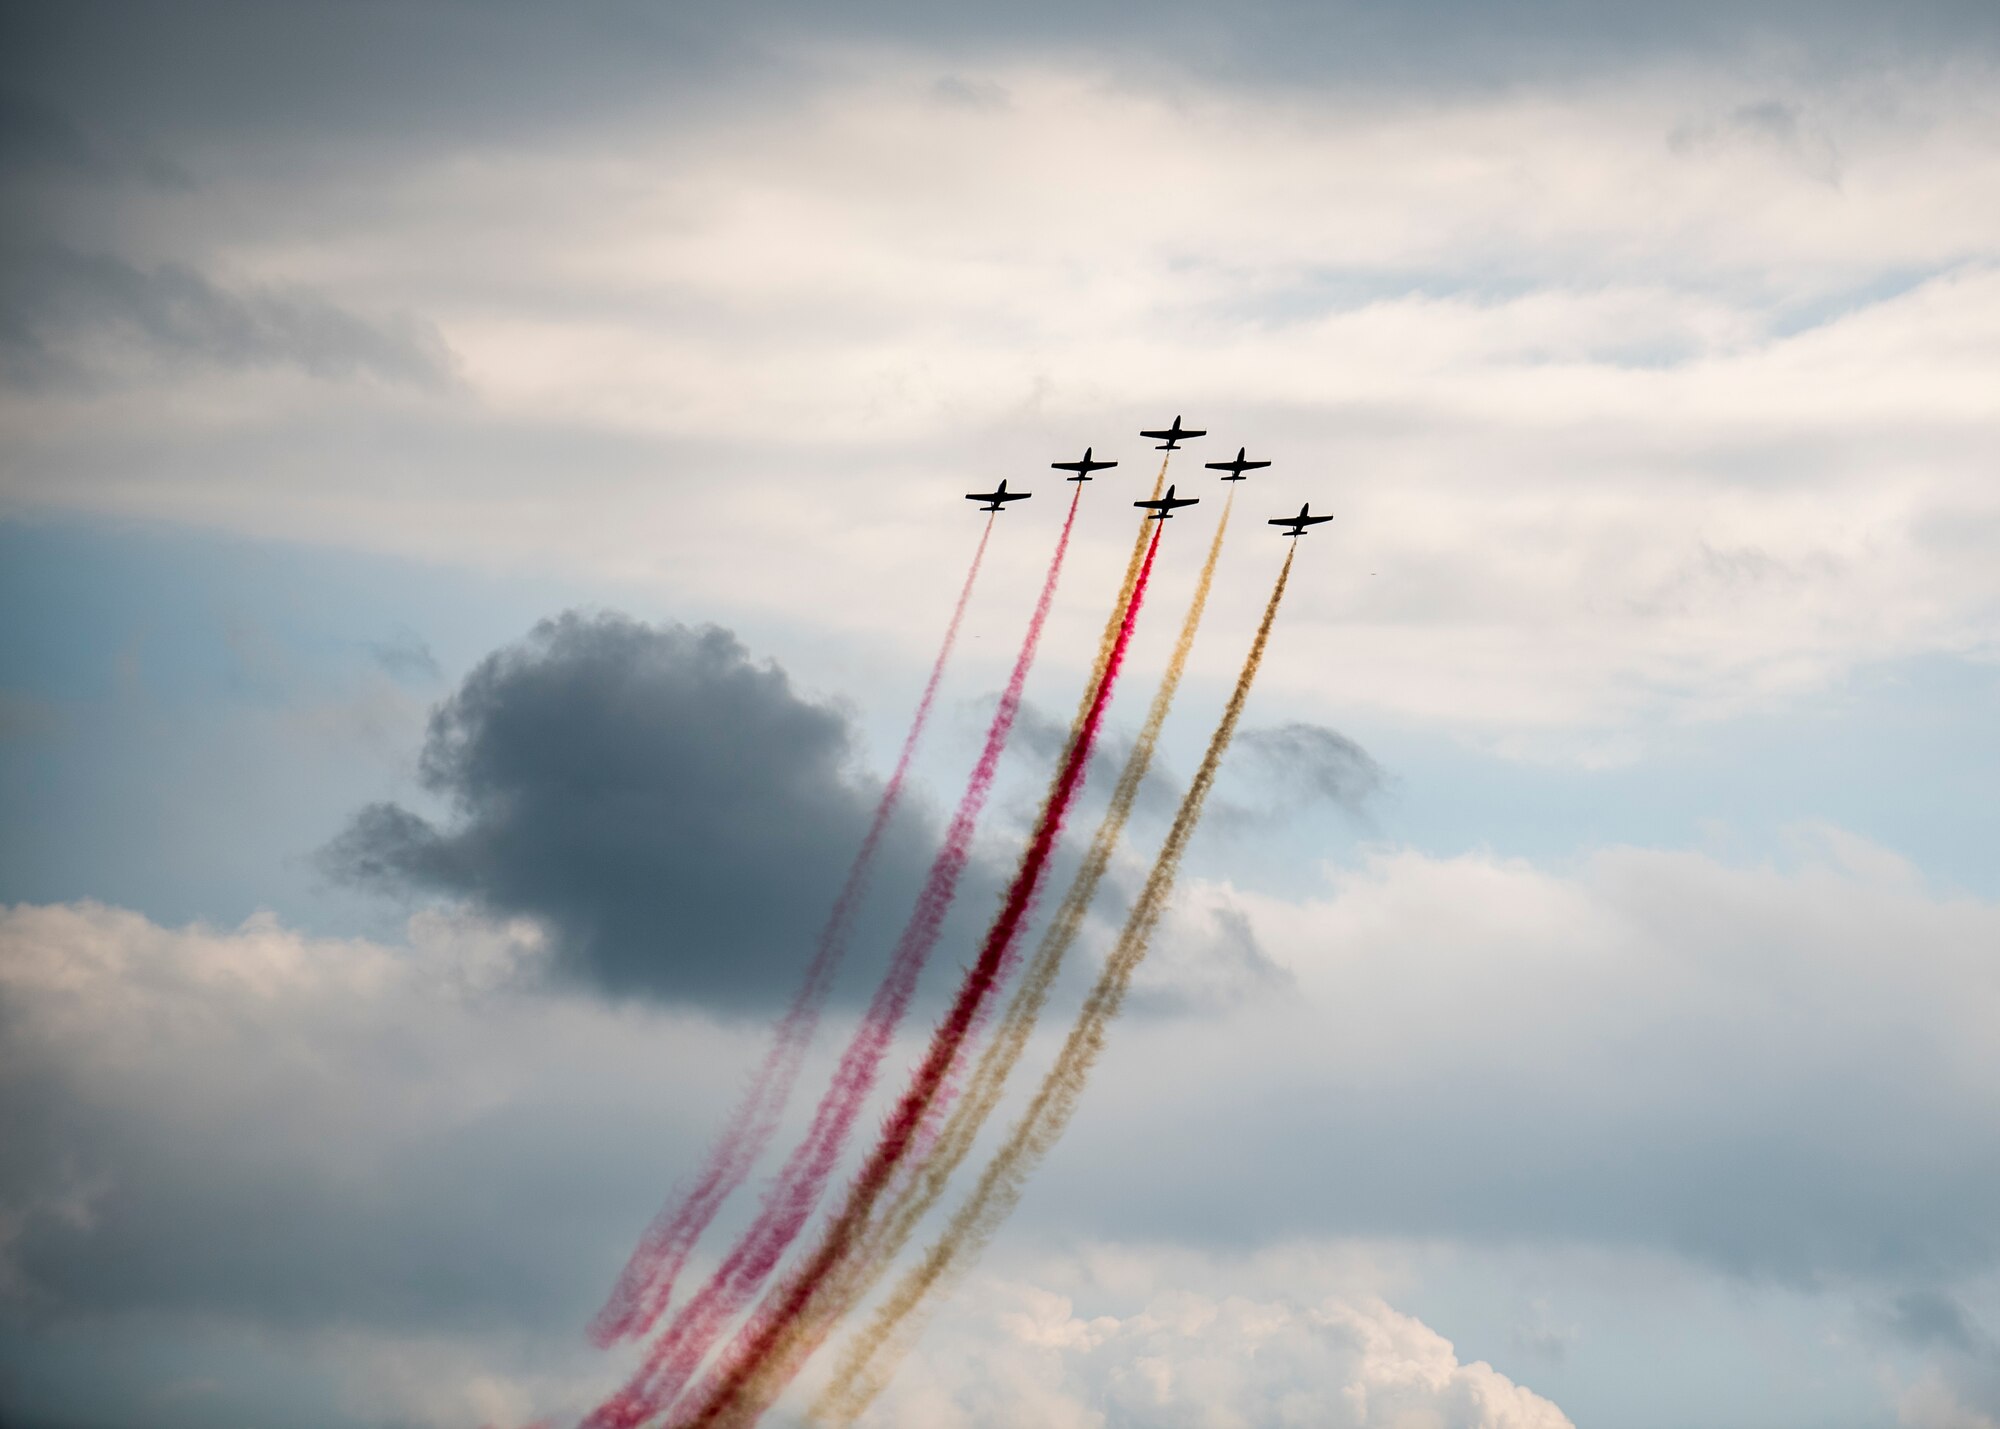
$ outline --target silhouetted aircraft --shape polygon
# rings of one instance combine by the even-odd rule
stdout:
[[[1333,519],[1331,515],[1312,516],[1309,512],[1309,503],[1303,505],[1297,516],[1272,519],[1267,524],[1280,527],[1289,526],[1294,529],[1281,533],[1291,537],[1296,537],[1305,533],[1305,527],[1322,523]]]
[[[1198,498],[1175,498],[1174,487],[1170,485],[1163,497],[1152,500],[1140,500],[1133,503],[1136,507],[1148,509],[1152,513],[1148,519],[1157,520],[1170,519],[1174,510],[1198,503]]]
[[[1115,467],[1118,463],[1110,461],[1097,461],[1092,459],[1093,449],[1088,446],[1081,460],[1070,462],[1058,462],[1050,464],[1052,468],[1076,473],[1065,480],[1080,482],[1092,479],[1090,473]]]
[[[1139,434],[1143,437],[1157,440],[1161,443],[1156,449],[1172,451],[1176,450],[1181,440],[1204,436],[1207,432],[1199,430],[1186,430],[1181,427],[1181,418],[1178,414],[1170,428],[1158,430],[1142,430]]]
[[[1007,484],[1003,479],[996,491],[985,493],[967,493],[965,499],[990,503],[978,509],[988,512],[997,512],[1003,509],[1005,503],[1029,498],[1033,493],[1008,493]]]
[[[1245,460],[1245,449],[1240,446],[1236,458],[1231,461],[1209,463],[1205,464],[1205,469],[1212,469],[1231,473],[1219,479],[1226,481],[1240,481],[1245,479],[1244,474],[1247,470],[1269,467],[1272,463],[1268,461],[1253,461]]]

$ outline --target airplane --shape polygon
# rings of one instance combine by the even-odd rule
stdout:
[[[1181,440],[1204,436],[1206,431],[1182,429],[1181,419],[1178,414],[1170,428],[1158,430],[1143,430],[1139,433],[1142,437],[1159,440],[1160,444],[1156,449],[1171,451],[1178,449],[1178,444]]]
[[[1198,503],[1199,498],[1175,498],[1174,487],[1170,485],[1165,495],[1155,500],[1140,500],[1133,503],[1135,507],[1146,508],[1152,513],[1148,519],[1153,520],[1170,519],[1174,510]]]
[[[1219,479],[1226,481],[1240,481],[1245,479],[1244,474],[1247,470],[1264,468],[1273,464],[1268,461],[1253,461],[1245,460],[1245,449],[1240,446],[1236,458],[1231,461],[1204,464],[1206,469],[1212,469],[1231,473]]]
[[[1088,446],[1081,460],[1070,462],[1058,462],[1050,464],[1052,468],[1077,473],[1065,479],[1069,481],[1081,482],[1091,480],[1091,472],[1115,467],[1119,463],[1093,460],[1093,449]]]
[[[1294,529],[1281,533],[1294,538],[1305,533],[1305,527],[1322,523],[1334,519],[1330,514],[1316,516],[1309,514],[1309,502],[1301,507],[1300,513],[1296,517],[1276,518],[1266,523],[1275,526],[1290,526]]]
[[[983,512],[997,512],[1002,510],[1005,503],[1029,498],[1033,493],[1008,493],[1007,484],[1003,479],[996,491],[985,493],[967,493],[965,499],[991,503],[980,508]]]

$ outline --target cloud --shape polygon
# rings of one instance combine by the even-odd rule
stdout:
[[[1791,158],[1808,175],[1837,188],[1840,175],[1840,156],[1837,144],[1827,129],[1810,119],[1798,102],[1773,98],[1737,105],[1720,119],[1679,125],[1668,135],[1668,147],[1678,154],[1691,155],[1720,150],[1733,143],[1764,144]]]
[[[381,669],[398,681],[409,683],[429,682],[442,678],[442,670],[427,643],[413,631],[401,628],[389,639],[370,643],[366,649]]]
[[[1278,727],[1243,729],[1231,747],[1231,782],[1256,791],[1271,814],[1287,814],[1329,807],[1350,818],[1363,818],[1387,785],[1387,774],[1358,743],[1332,729],[1306,722],[1293,722]],[[1229,811],[1238,819],[1257,815],[1239,807]]]
[[[282,1409],[287,1423],[456,1425],[498,1415],[516,1421],[581,1409],[616,1376],[579,1330],[657,1195],[665,1169],[691,1165],[707,1116],[731,1094],[759,1039],[655,1007],[627,1009],[552,991],[534,975],[544,952],[529,930],[420,915],[402,946],[307,937],[260,916],[235,929],[163,928],[129,912],[82,903],[0,911],[0,1117],[12,1153],[0,1168],[0,1374],[9,1379],[9,1422],[149,1422],[181,1428]],[[1304,1402],[1327,1425],[1443,1424],[1519,1429],[1566,1424],[1552,1407],[1385,1304],[1329,1256],[1282,1255],[1256,1266],[1140,1248],[1016,1270],[955,1303],[937,1328],[938,1341],[887,1401],[888,1423],[1004,1429],[1039,1404],[1075,1423],[1099,1406],[1112,1425],[1192,1423],[1206,1405],[1261,1423],[1279,1402]]]
[[[0,1034],[8,1070],[3,1108],[12,1148],[0,1190],[8,1232],[1,1254],[9,1315],[47,1318],[151,1308],[297,1325],[353,1315],[403,1325],[477,1318],[481,1298],[534,1318],[571,1277],[545,1253],[569,1235],[550,1223],[533,1245],[482,1244],[499,1206],[423,1180],[493,1173],[530,1182],[557,1172],[561,1139],[534,1106],[577,1074],[587,1083],[608,1065],[587,1043],[632,1046],[613,1018],[584,1012],[583,1045],[549,1024],[535,1036],[544,1053],[563,1041],[580,1060],[576,1074],[540,1060],[507,1072],[500,1044],[561,1005],[525,1000],[539,954],[531,931],[425,917],[412,924],[409,947],[303,937],[260,915],[234,930],[164,929],[130,912],[86,904],[9,910],[0,916]],[[524,1137],[510,1153],[492,1136],[503,1122]],[[623,1100],[609,1083],[593,1093]]]
[[[1283,92],[1362,84],[1432,92],[1589,74],[1636,63],[1774,56],[1799,68],[1845,71],[1890,62],[1915,65],[1992,52],[1999,39],[1989,7],[1972,0],[1915,0],[1891,12],[1853,0],[1692,0],[1669,14],[1636,0],[1581,7],[1563,0],[1521,0],[1502,9],[1450,0],[1388,5],[1359,0],[1309,7],[1251,0],[1225,16],[1191,0],[1136,7],[1127,0],[1042,0],[1005,7],[881,0],[830,9],[796,0],[758,0],[715,13],[599,0],[555,10],[523,4],[471,11],[425,2],[366,19],[335,3],[250,8],[222,0],[181,0],[171,7],[120,5],[112,28],[57,9],[10,25],[6,78],[25,89],[56,92],[79,112],[102,113],[136,129],[149,119],[173,141],[222,145],[311,134],[321,143],[422,146],[476,130],[505,134],[629,112],[661,92],[738,93],[761,103],[799,73],[799,52],[917,48],[938,53],[945,73],[1031,54],[1083,55],[1147,78]],[[158,73],[157,56],[170,47],[184,58],[173,83]]]
[[[309,378],[306,366],[157,361],[137,319],[109,320],[119,383],[104,390],[0,393],[0,412],[24,455],[3,477],[18,502],[150,515],[443,560],[641,582],[683,609],[822,622],[826,590],[843,590],[842,626],[915,650],[934,638],[928,606],[903,594],[936,571],[935,540],[958,493],[1094,441],[1113,458],[1165,392],[1277,461],[1257,491],[1336,509],[1288,603],[1284,636],[1323,658],[1273,662],[1266,690],[1567,750],[1611,729],[1785,705],[1875,661],[1986,650],[2000,591],[1978,535],[2000,519],[1988,481],[2000,222],[1991,77],[1977,60],[1936,76],[1659,67],[1420,97],[1325,87],[1303,95],[1131,72],[1082,52],[997,49],[975,64],[916,48],[844,48],[796,39],[774,87],[671,104],[362,154],[326,183],[274,132],[267,162],[204,172],[204,203],[122,190],[93,235],[60,228],[62,252],[105,251],[142,278],[195,273],[224,299],[309,298],[374,325],[418,307],[455,356],[456,389]],[[1239,628],[1256,617],[1244,544],[1227,551],[1209,629]],[[1786,144],[1826,136],[1839,156],[1839,189],[1811,176]],[[1076,565],[1116,561],[1097,506],[1085,502]],[[1095,632],[1057,612],[1047,658],[1076,665]],[[943,76],[1005,91],[1005,108],[939,104]],[[1022,583],[998,547],[981,603]],[[1191,681],[1235,657],[1205,636]]]
[[[1990,1337],[1977,1286],[1994,1269],[1993,947],[2000,944],[1993,905],[1929,892],[1883,851],[1820,833],[1790,870],[1733,867],[1699,855],[1611,849],[1565,872],[1488,859],[1388,855],[1339,877],[1335,897],[1297,905],[1199,884],[1176,921],[1201,929],[1204,907],[1234,907],[1291,986],[1209,1018],[1121,1022],[1089,1099],[998,1251],[1046,1246],[1049,1264],[1008,1263],[940,1320],[896,1392],[895,1423],[989,1426],[1095,1404],[1115,1423],[1168,1423],[1209,1398],[1257,1419],[1290,1387],[1333,1416],[1414,1404],[1441,1415],[1552,1412],[1369,1298],[1392,1290],[1297,1252],[1298,1245],[1427,1244],[1448,1260],[1511,1246],[1541,1268],[1596,1247],[1604,1316],[1640,1283],[1704,1276],[1719,1307],[1768,1285],[1881,1307],[1861,1328],[1932,1366],[1903,1389],[1913,1425],[1992,1411]],[[316,1354],[447,1422],[442,1405],[584,1399],[610,1375],[580,1358],[578,1331],[667,1182],[689,1166],[762,1036],[656,1004],[618,1005],[547,983],[533,931],[421,915],[404,946],[305,937],[262,917],[236,929],[162,928],[132,913],[79,904],[0,914],[0,1117],[13,1152],[0,1171],[0,1357],[48,1357],[35,1325],[124,1339],[116,1362],[136,1364],[163,1325],[239,1326],[282,1348],[287,1374]],[[1609,1331],[1559,1293],[1488,1325],[1487,1346],[1585,1374]],[[123,1381],[80,1370],[67,1391],[73,1418],[97,1392],[114,1400]],[[1119,1271],[1091,1247],[1162,1246]],[[211,1357],[179,1356],[174,1380],[218,1376]]]
[[[1396,1429],[1416,1423],[1442,1429],[1567,1429],[1571,1421],[1554,1405],[1480,1362],[1460,1363],[1449,1342],[1419,1321],[1371,1297],[1328,1297],[1303,1304],[1173,1290],[1154,1293],[1128,1314],[1080,1314],[1071,1297],[1037,1286],[989,1279],[964,1298],[979,1308],[926,1340],[925,1354],[907,1365],[875,1411],[878,1422],[896,1429],[1036,1423],[1080,1429],[1204,1429],[1208,1426],[1307,1423],[1327,1429]]]
[[[1052,769],[1068,747],[1071,712],[1065,712],[1060,718],[1031,702],[1021,704],[1009,746],[1028,757],[1037,768]],[[1106,796],[1115,785],[1130,756],[1134,736],[1107,722],[1092,750],[1085,770],[1083,797]],[[1174,807],[1180,791],[1169,787],[1167,773],[1156,758],[1139,790],[1136,803],[1143,811]],[[978,703],[982,715],[991,711],[991,698]],[[1144,687],[1143,674],[1133,682]],[[1150,693],[1141,687],[1138,694],[1144,698]],[[1125,697],[1134,698],[1129,689]]]
[[[182,264],[142,268],[110,255],[45,246],[7,251],[0,259],[0,374],[15,384],[36,387],[62,380],[102,381],[120,365],[120,349],[172,368],[192,362],[236,370],[286,365],[323,380],[363,378],[435,391],[453,383],[455,358],[433,326],[410,317],[367,318],[305,292],[267,287],[228,289]],[[107,342],[117,355],[105,356]]]
[[[1299,904],[1197,880],[1184,926],[1199,930],[1204,905],[1239,908],[1264,955],[1295,980],[1292,989],[1207,1018],[1122,1023],[1068,1141],[1046,1167],[1040,1214],[1057,1230],[1211,1240],[1303,1233],[1584,1243],[1668,1254],[1738,1277],[1804,1287],[1839,1279],[1899,1293],[2000,1266],[2000,1216],[1989,1190],[2000,1173],[2000,1066],[1987,1028],[2000,1009],[2000,905],[1928,887],[1896,856],[1833,830],[1803,830],[1791,864],[1737,866],[1699,853],[1606,848],[1561,871],[1477,855],[1446,859],[1379,851],[1360,868],[1333,872],[1327,895]]]
[[[675,1170],[689,1164],[762,1039],[654,1008],[641,1016],[593,998],[552,993],[538,971],[546,952],[530,928],[419,914],[401,944],[306,937],[263,915],[231,929],[161,927],[134,913],[88,904],[0,909],[0,1121],[10,1152],[0,1163],[0,1397],[8,1424],[150,1423],[195,1429],[220,1417],[305,1424],[461,1424],[569,1386],[579,1400],[604,1374],[580,1330]],[[203,1379],[223,1385],[214,1395],[174,1392]]]
[[[1980,1338],[1963,1305],[1953,1295],[1934,1288],[1906,1291],[1892,1302],[1886,1317],[1889,1328],[1894,1334],[1917,1346],[1939,1345],[1962,1351],[1974,1349]]]
[[[1932,1285],[1904,1292],[1890,1303],[1885,1318],[1891,1333],[1924,1353],[1923,1370],[1898,1398],[1899,1422],[1907,1429],[1990,1429],[2000,1422],[2000,1344],[1969,1311],[1959,1297]]]
[[[52,109],[12,92],[0,92],[0,163],[8,175],[41,168],[95,173],[101,171],[105,162],[97,150],[76,126]]]
[[[1297,981],[1290,969],[1274,960],[1261,945],[1248,915],[1221,890],[1209,886],[1183,891],[1170,925],[1158,935],[1134,983],[1128,1005],[1133,1014],[1223,1015],[1251,1001],[1297,992]]]
[[[570,613],[538,625],[524,642],[486,658],[433,714],[419,766],[423,784],[452,807],[442,826],[395,804],[370,805],[322,854],[324,866],[349,882],[461,898],[497,917],[532,916],[551,930],[556,968],[606,992],[691,999],[738,1009],[785,1000],[873,812],[877,790],[851,773],[853,735],[844,714],[800,697],[777,666],[757,663],[731,633],[714,627],[650,626],[620,616]],[[876,903],[886,909],[918,881],[929,852],[920,820],[905,816],[892,829],[877,863]],[[856,944],[864,948],[884,930],[870,922]]]

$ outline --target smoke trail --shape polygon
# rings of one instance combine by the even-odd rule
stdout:
[[[1009,1003],[995,1037],[982,1054],[967,1091],[928,1150],[914,1160],[866,1232],[816,1298],[809,1314],[801,1314],[787,1331],[783,1357],[804,1360],[814,1353],[838,1320],[867,1295],[941,1196],[998,1104],[1048,998],[1069,948],[1074,944],[1146,776],[1201,622],[1233,506],[1232,490],[1204,561],[1168,665],[1085,857]],[[894,1326],[872,1326],[844,1351],[841,1367],[819,1404],[830,1403],[869,1357],[871,1346]]]
[[[894,1288],[812,1412],[826,1424],[850,1423],[882,1389],[919,1329],[911,1315],[946,1275],[961,1275],[986,1245],[1018,1201],[1026,1179],[1064,1132],[1104,1043],[1107,1027],[1119,1010],[1169,898],[1186,846],[1199,818],[1259,668],[1296,553],[1296,546],[1284,562],[1237,683],[1140,895],[1057,1060],[1008,1139],[989,1162],[973,1192],[926,1255]]]
[[[1048,817],[1050,805],[1061,782],[1061,772],[1075,756],[1093,708],[1097,704],[1112,656],[1127,622],[1142,565],[1147,561],[1151,541],[1161,528],[1147,516],[1141,516],[1118,594],[1107,616],[1094,659],[1092,673],[1082,693],[1065,742],[1057,776],[1046,791],[1037,816],[1038,825]],[[958,1082],[965,1053],[983,1026],[987,1009],[982,1008],[937,1093],[933,1096],[904,1165],[926,1159],[942,1130],[937,1124],[959,1094]],[[1157,499],[1165,480],[1170,455],[1162,460],[1150,499]],[[1011,968],[1011,959],[1002,972],[1002,980]]]
[[[1082,488],[1078,485],[1010,679],[989,726],[985,745],[880,986],[843,1056],[807,1134],[765,1194],[760,1213],[704,1287],[677,1314],[649,1348],[640,1368],[584,1421],[588,1429],[628,1429],[660,1411],[685,1384],[725,1326],[756,1293],[816,1206],[874,1081],[927,958],[937,941],[959,878],[969,858],[972,835],[1017,712],[1068,547]]]
[[[691,1190],[660,1212],[633,1253],[608,1300],[590,1327],[590,1337],[600,1348],[648,1332],[671,1299],[674,1285],[695,1245],[727,1197],[741,1184],[772,1138],[798,1076],[836,974],[845,954],[882,838],[898,806],[910,765],[926,726],[987,549],[995,518],[988,517],[895,765],[824,927],[802,984],[774,1032],[772,1046]]]
[[[774,1361],[772,1353],[786,1341],[786,1328],[809,1307],[865,1227],[878,1200],[887,1190],[987,997],[995,990],[1083,774],[1138,616],[1164,525],[1158,522],[1136,579],[1121,625],[1078,741],[1068,751],[1002,907],[912,1082],[886,1123],[875,1149],[851,1186],[845,1203],[808,1257],[784,1278],[738,1337],[686,1413],[674,1416],[676,1428],[754,1422],[799,1367],[796,1356]]]

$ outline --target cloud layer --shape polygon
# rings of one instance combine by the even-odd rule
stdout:
[[[1178,407],[1278,462],[1247,489],[1276,508],[1308,495],[1336,509],[1288,618],[1316,659],[1274,669],[1272,689],[1570,751],[1584,738],[1654,720],[1783,705],[1869,662],[1933,653],[1987,657],[2000,594],[1983,554],[2000,516],[1985,469],[2000,362],[2000,153],[1990,62],[1705,66],[1653,56],[1527,88],[1261,87],[1117,63],[1086,48],[1057,54],[813,42],[803,32],[743,63],[744,84],[483,139],[449,128],[388,152],[350,135],[307,183],[293,177],[299,139],[274,130],[247,164],[190,130],[199,194],[73,172],[35,212],[86,294],[34,311],[33,342],[121,380],[0,397],[25,454],[4,479],[16,500],[186,519],[413,554],[638,579],[718,617],[805,618],[840,590],[844,625],[913,651],[933,632],[912,590],[968,482],[1028,476],[1087,441],[1132,459],[1128,433]],[[1231,551],[1212,624],[1252,617]],[[1057,613],[1053,650],[1077,660],[1092,621]],[[1080,561],[1107,560],[1120,537],[1086,518]],[[1020,594],[1030,560],[1000,552],[992,589]],[[217,361],[159,363],[160,343],[191,344]]]
[[[1387,856],[1337,879],[1335,897],[1299,908],[1211,884],[1194,888],[1175,937],[1198,937],[1213,909],[1232,908],[1280,978],[1217,996],[1178,978],[1215,976],[1204,961],[1168,959],[1153,971],[1176,1014],[1121,1023],[1091,1098],[1001,1246],[1133,1241],[1273,1254],[1292,1276],[1192,1279],[1169,1267],[1120,1302],[1043,1271],[954,1311],[898,1413],[977,1425],[1019,1422],[1023,1395],[1166,1422],[1212,1390],[1255,1420],[1287,1384],[1331,1406],[1362,1382],[1383,1414],[1397,1383],[1451,1423],[1540,1423],[1551,1411],[1454,1357],[1424,1330],[1351,1294],[1361,1285],[1274,1248],[1357,1240],[1598,1255],[1742,1286],[1781,1285],[1856,1305],[1851,1327],[1891,1390],[1919,1405],[1986,1405],[1999,1235],[1990,1193],[2000,1118],[1992,1046],[2000,915],[1991,904],[1926,889],[1900,862],[1847,836],[1810,832],[1791,868],[1736,866],[1701,854],[1610,850],[1564,872],[1487,859]],[[406,947],[308,939],[262,919],[233,931],[160,928],[132,914],[88,906],[13,909],[0,924],[8,1170],[0,1189],[10,1354],[31,1354],[25,1324],[103,1334],[139,1315],[323,1337],[344,1326],[359,1365],[373,1340],[433,1337],[439,1376],[501,1350],[545,1399],[583,1401],[616,1376],[568,1350],[673,1168],[684,1166],[760,1040],[662,1007],[624,1007],[547,986],[531,934],[422,917]],[[1233,1337],[1269,1332],[1269,1357],[1203,1350],[1197,1322]],[[1059,1340],[991,1331],[1003,1303]],[[1059,1312],[1043,1291],[1110,1308]],[[1586,1362],[1605,1325],[1565,1349]],[[1556,1326],[1583,1313],[1558,1301],[1546,1314]]]

